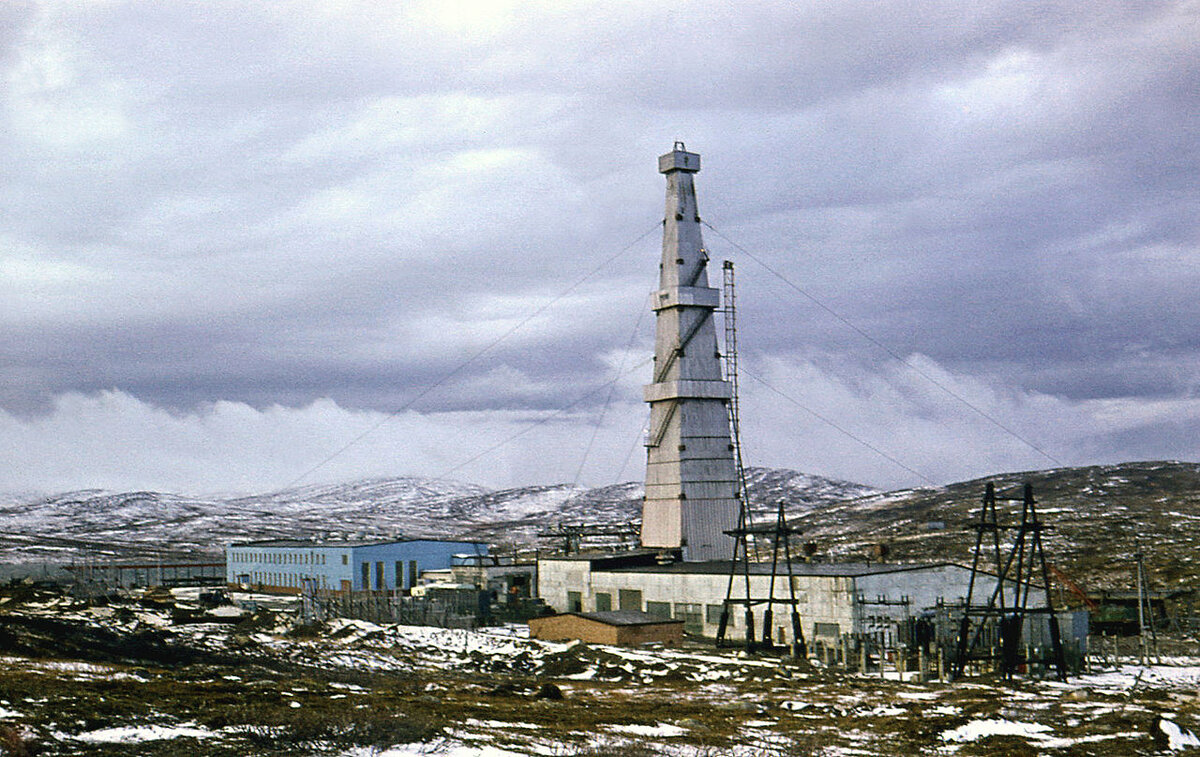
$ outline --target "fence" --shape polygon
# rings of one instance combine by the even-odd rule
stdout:
[[[490,591],[457,589],[438,592],[433,596],[415,597],[400,591],[331,592],[305,590],[301,596],[301,620],[307,623],[325,620],[332,617],[345,617],[376,623],[393,623],[451,628],[474,628],[490,622]]]

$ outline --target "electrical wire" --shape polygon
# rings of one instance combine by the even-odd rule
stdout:
[[[767,389],[851,439],[889,461],[895,465],[931,485],[937,485],[937,482],[902,462],[893,456],[852,433],[835,422],[814,410],[787,394],[771,385],[764,379],[748,370],[743,366],[739,366],[740,371],[761,384]]]
[[[600,413],[593,427],[592,432],[572,482],[573,486],[578,484],[585,466],[613,397],[617,382],[615,380],[609,384],[609,390]],[[645,313],[649,308],[641,307],[615,374],[618,378],[624,374],[624,367],[637,335]]]
[[[512,442],[536,428],[563,415],[569,410],[589,397],[606,388],[616,384],[624,376],[645,366],[650,363],[651,359],[646,359],[633,366],[626,372],[618,375],[604,384],[595,387],[585,392],[566,405],[562,406],[548,415],[542,416],[504,439],[483,450],[440,474],[437,478],[448,478],[454,473],[500,448]]]
[[[622,478],[629,463],[633,456],[634,451],[640,446],[639,443],[644,441],[644,431],[640,430],[634,437],[631,445],[629,449],[615,478],[618,482]]]
[[[416,403],[500,344],[618,258],[622,256],[649,235],[661,228],[662,222],[656,222],[654,226],[644,232],[568,286],[495,339],[442,375],[397,409],[390,411],[384,417],[296,477],[283,488],[292,488],[340,456],[401,413],[409,409]]]
[[[936,379],[918,365],[900,355],[851,321],[797,285],[777,270],[704,220],[702,223],[725,241],[774,275],[809,301],[877,347],[885,352],[894,359],[907,366],[931,384],[1012,437],[1060,467],[1065,467],[1064,463],[1048,452],[1019,434],[1009,427]]]

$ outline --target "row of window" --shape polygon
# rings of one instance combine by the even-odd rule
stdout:
[[[646,601],[643,608],[647,614],[666,619],[682,620],[688,632],[703,633],[704,624],[719,625],[724,604],[678,603]],[[618,590],[619,610],[642,610],[642,596],[639,590]],[[606,592],[596,592],[595,597],[595,611],[600,612],[613,610],[613,594]],[[582,594],[578,592],[568,592],[568,610],[578,612],[582,611]],[[736,607],[731,609],[728,621],[728,627],[737,626],[743,619]],[[804,602],[808,596],[803,597],[797,596],[798,600]]]
[[[248,552],[232,551],[230,555],[230,561],[234,563],[298,564],[304,564],[325,565],[327,555],[322,553],[298,552]],[[348,565],[348,554],[341,554],[341,564]]]
[[[685,631],[703,635],[705,624],[719,625],[724,604],[678,603],[647,601],[645,605],[645,613],[665,619],[683,620]],[[835,623],[815,623],[815,635],[820,636],[826,635],[837,639],[839,632],[839,625]],[[612,595],[607,593],[596,593],[597,611],[611,610]],[[731,628],[738,625],[740,612],[735,608],[731,608],[727,627]],[[778,643],[783,643],[786,635],[783,627],[778,627]],[[631,607],[623,609],[638,609]]]
[[[258,584],[298,588],[303,588],[304,579],[312,579],[319,582],[320,588],[328,588],[327,578],[323,576],[304,576],[297,574],[253,571],[249,575],[251,583]]]
[[[704,615],[705,622],[718,625],[724,604],[675,603],[673,616],[671,602],[646,601],[645,606],[645,613],[663,618],[686,619],[684,615]],[[635,590],[618,590],[618,608],[622,610],[642,610],[642,592]],[[614,610],[612,592],[596,592],[595,597],[595,608],[597,612]],[[570,591],[568,595],[568,611],[582,612],[582,593]],[[807,592],[797,592],[796,600],[801,603],[807,603]],[[737,614],[731,611],[731,623]]]

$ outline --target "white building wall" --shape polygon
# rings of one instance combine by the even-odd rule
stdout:
[[[570,610],[569,592],[578,592],[582,611],[596,611],[596,593],[609,593],[612,609],[618,609],[620,590],[636,590],[642,593],[640,610],[646,611],[648,603],[669,603],[673,617],[677,617],[678,605],[699,605],[703,616],[703,636],[716,638],[718,630],[717,614],[725,599],[729,581],[728,574],[712,573],[629,571],[591,571],[587,560],[539,560],[538,578],[540,595],[548,605],[558,611]],[[794,576],[793,580],[803,632],[808,639],[812,638],[816,623],[837,624],[842,634],[855,628],[855,578],[833,576]],[[777,641],[782,637],[787,644],[792,642],[791,622],[787,605],[775,604],[773,638]],[[744,606],[733,606],[726,638],[735,639],[745,637]],[[751,591],[754,597],[766,597],[770,584],[770,576],[751,575]],[[787,576],[776,576],[775,598],[788,599]],[[765,604],[753,607],[756,636],[760,634]],[[744,597],[744,579],[738,576],[734,588],[733,598]]]
[[[568,602],[568,591],[580,592],[583,598],[584,609],[589,611],[594,609],[594,598],[591,591],[591,574],[589,561],[583,560],[553,559],[539,559],[537,570],[537,594],[554,610],[564,612],[570,610]]]
[[[831,636],[834,625],[837,635],[862,632],[864,616],[887,616],[899,619],[942,601],[955,604],[965,598],[970,577],[970,568],[954,565],[938,565],[858,576],[800,575],[792,577],[803,632],[810,645],[817,635],[817,623]],[[668,603],[675,618],[680,605],[702,606],[704,636],[716,637],[719,610],[708,610],[723,605],[729,583],[728,574],[698,572],[591,570],[587,561],[545,559],[539,562],[539,592],[548,605],[561,612],[569,609],[567,592],[578,592],[582,611],[596,611],[596,593],[609,593],[613,610],[618,608],[620,589],[641,591],[642,611],[648,603]],[[775,604],[772,639],[792,643],[789,607],[784,604]],[[733,606],[726,638],[736,641],[745,637],[744,606]],[[996,582],[983,574],[976,579],[976,603],[985,603]],[[770,576],[751,575],[751,594],[756,598],[768,596]],[[789,597],[786,576],[776,576],[775,597],[785,600]],[[860,604],[859,597],[870,603],[881,597],[897,602],[907,595],[910,606]],[[765,605],[754,605],[755,636],[760,636]],[[735,578],[733,599],[744,597],[744,577]],[[1042,602],[1042,592],[1034,592],[1030,604]]]

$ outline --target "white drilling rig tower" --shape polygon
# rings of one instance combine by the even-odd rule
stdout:
[[[732,560],[735,540],[725,532],[737,528],[739,511],[738,484],[727,404],[732,398],[731,384],[723,378],[713,314],[720,304],[719,290],[708,286],[708,255],[703,243],[693,178],[700,169],[700,155],[688,152],[682,142],[676,142],[672,151],[659,158],[659,171],[666,175],[667,185],[659,290],[655,293],[656,335],[653,382],[645,386],[644,399],[650,406],[650,416],[641,542],[647,548],[681,549],[684,561]]]

